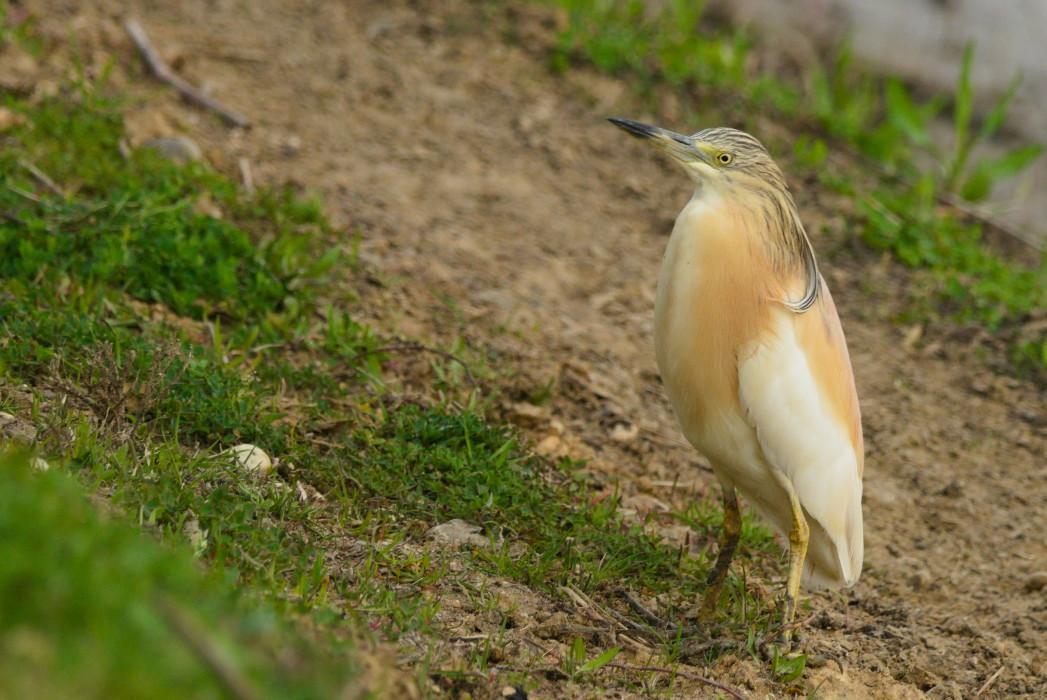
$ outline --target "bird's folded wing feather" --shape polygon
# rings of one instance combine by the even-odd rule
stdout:
[[[774,327],[763,333],[739,365],[739,397],[767,461],[789,479],[812,525],[807,578],[821,579],[825,585],[850,585],[860,574],[863,544],[861,508],[862,437],[853,379],[842,332],[829,292],[822,282],[822,294],[817,305],[801,316],[784,309],[772,313]]]

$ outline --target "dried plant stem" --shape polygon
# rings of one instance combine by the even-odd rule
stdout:
[[[138,21],[132,18],[125,21],[125,28],[142,55],[147,65],[155,76],[173,87],[189,100],[205,108],[213,111],[230,123],[236,126],[245,127],[249,125],[247,118],[227,108],[187,82],[174,72],[154,47],[144,29]]]
[[[616,668],[621,670],[654,672],[675,675],[684,678],[697,681],[720,690],[739,700],[746,700],[745,696],[725,685],[696,674],[668,668],[655,666],[637,666],[614,663],[606,663],[604,668]]]

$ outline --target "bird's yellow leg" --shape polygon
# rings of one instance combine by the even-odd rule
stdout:
[[[716,562],[707,580],[707,588],[699,613],[699,618],[704,621],[711,619],[716,609],[727,574],[741,534],[741,519],[736,494],[734,487],[721,483],[724,511],[724,519],[722,529],[720,546]]]
[[[809,542],[809,527],[798,498],[795,491],[790,483],[786,482],[787,489],[790,499],[792,514],[792,525],[789,538],[790,545],[789,562],[789,570],[787,582],[786,601],[782,625],[786,626],[791,623],[795,615],[800,584],[802,574]],[[786,640],[790,639],[793,631],[789,630],[785,634]]]

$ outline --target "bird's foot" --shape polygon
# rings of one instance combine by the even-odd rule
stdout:
[[[803,645],[802,638],[790,630],[766,638],[759,643],[756,648],[757,652],[765,661],[770,662],[777,659],[794,658],[799,655]]]

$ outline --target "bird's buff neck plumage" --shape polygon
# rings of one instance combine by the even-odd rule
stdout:
[[[754,237],[773,268],[784,280],[801,274],[805,281],[803,296],[796,300],[775,299],[795,313],[803,313],[813,306],[820,293],[820,276],[813,248],[801,222],[794,202],[788,191],[775,188],[771,191],[747,187],[744,178],[727,176],[722,183],[716,183],[694,176],[695,190],[691,200],[710,204],[721,201],[725,195],[736,215],[748,222],[746,229],[752,231],[780,231],[782,235]]]

